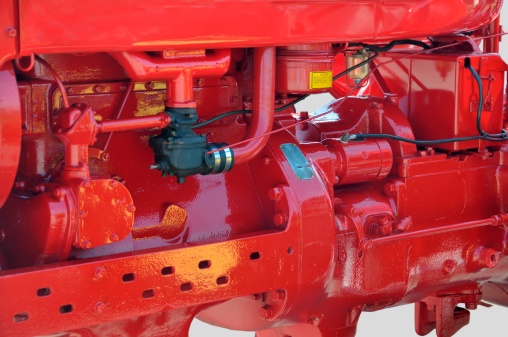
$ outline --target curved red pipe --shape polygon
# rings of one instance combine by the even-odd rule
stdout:
[[[275,84],[275,71],[276,51],[275,47],[254,48],[254,72],[253,95],[253,108],[251,124],[245,139],[255,138],[250,142],[234,148],[234,161],[235,165],[245,163],[254,157],[261,151],[268,141],[269,135],[262,136],[271,131],[274,118]]]
[[[208,54],[170,59],[166,59],[160,56],[141,52],[119,52],[110,54],[127,72],[130,78],[135,81],[175,80],[179,78],[184,71],[190,69],[190,72],[193,77],[208,77],[221,76],[225,74],[229,67],[231,59],[231,49],[218,49]]]

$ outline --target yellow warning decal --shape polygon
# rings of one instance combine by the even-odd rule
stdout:
[[[311,89],[316,89],[331,88],[333,80],[332,79],[332,71],[320,71],[316,72],[310,72],[310,76],[309,87]]]

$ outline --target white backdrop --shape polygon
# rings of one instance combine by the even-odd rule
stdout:
[[[407,305],[398,307],[387,309],[371,313],[362,313],[358,326],[358,331],[356,337],[377,337],[381,336],[400,337],[411,337],[418,336],[414,331],[413,305]],[[497,306],[487,308],[479,306],[477,310],[471,311],[471,315],[470,324],[459,331],[454,337],[476,337],[484,335],[486,337],[508,337],[508,330],[505,325],[504,318],[508,318],[508,308]],[[250,332],[244,332],[232,331],[215,327],[196,320],[192,324],[190,331],[190,337],[205,337],[209,336],[220,337],[253,337],[254,333]],[[328,94],[322,94],[312,96],[297,105],[298,111],[313,111],[328,102],[332,97]],[[508,35],[503,38],[501,45],[501,54],[506,63],[508,60]],[[506,3],[501,14],[501,21],[506,30],[508,30],[508,3]],[[431,332],[428,336],[435,336],[435,332]],[[305,337],[303,336],[293,336],[296,337]]]

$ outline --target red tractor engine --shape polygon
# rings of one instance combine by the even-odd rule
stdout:
[[[0,136],[0,336],[187,336],[193,318],[234,330],[256,331],[256,337],[354,337],[360,313],[415,302],[415,332],[424,336],[435,329],[438,337],[450,337],[469,322],[470,311],[486,301],[508,306],[508,152],[504,79],[508,68],[499,55],[501,0],[357,1],[273,1],[227,2],[156,0],[148,3],[138,2],[0,0]],[[330,92],[336,99],[313,113],[296,112],[295,105],[314,93]]]

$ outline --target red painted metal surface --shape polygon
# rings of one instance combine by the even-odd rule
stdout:
[[[4,204],[9,194],[13,184],[18,166],[21,142],[21,111],[18,91],[17,93],[16,82],[13,69],[10,64],[5,64],[0,69],[0,104],[1,102],[0,116],[1,120],[0,125],[0,174],[2,178],[0,186],[0,207]]]
[[[96,0],[84,3],[77,0],[66,2],[64,6],[58,1],[46,1],[20,0],[19,4],[21,35],[21,54],[43,53],[136,50],[162,50],[168,47],[177,48],[184,46],[194,48],[243,47],[323,42],[371,40],[389,40],[397,38],[447,34],[477,28],[491,21],[497,14],[501,5],[500,0],[487,0],[470,3],[458,0],[390,1],[378,0],[365,2],[340,0],[327,2],[320,2],[304,0],[286,1],[263,0],[248,2],[198,2],[188,3],[175,0],[157,0],[147,4],[132,0],[122,1],[122,11],[118,11],[118,5]],[[121,27],[111,32],[110,22],[121,23]],[[61,20],[69,17],[79,17],[88,18],[83,22],[76,20]]]
[[[431,146],[406,142],[411,140],[475,136],[477,107],[483,99],[481,128],[496,134],[506,124],[503,97],[507,67],[497,54],[498,38],[490,38],[483,54],[473,39],[456,34],[472,32],[472,38],[500,31],[494,18],[502,2],[494,0],[476,1],[309,1],[197,2],[157,1],[144,4],[124,0],[121,11],[106,2],[0,1],[8,11],[0,13],[0,23],[17,30],[0,38],[0,97],[0,336],[35,336],[58,334],[73,336],[185,336],[194,317],[225,328],[256,331],[256,337],[354,337],[360,313],[415,302],[415,332],[425,334],[435,330],[439,337],[450,337],[475,317],[469,313],[485,300],[508,306],[508,145],[503,141],[452,141]],[[310,88],[311,72],[344,71],[344,55],[362,47],[354,42],[373,43],[401,37],[418,39],[441,49],[410,55],[421,47],[399,46],[378,56],[371,66],[390,60],[370,75],[370,81],[355,89],[342,79],[330,89],[335,95],[358,94],[331,102],[315,113],[298,113],[289,105],[304,94],[329,88]],[[202,156],[206,164],[218,158],[206,147],[195,149],[188,139],[229,144],[235,156],[233,170],[222,174],[186,176],[184,184],[151,168],[154,156],[148,140],[159,134],[169,144]],[[197,124],[221,116],[211,123],[182,131],[180,123],[197,112]],[[471,72],[463,65],[467,57],[480,76],[485,90],[481,95]],[[34,52],[34,66],[28,66],[28,59],[4,62]],[[168,116],[166,107],[183,113]],[[380,136],[361,140],[360,134]]]

